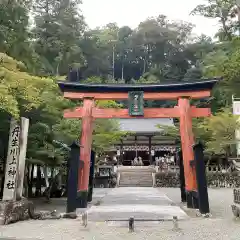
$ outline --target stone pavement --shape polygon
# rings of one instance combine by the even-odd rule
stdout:
[[[30,199],[33,201],[37,211],[51,211],[56,210],[61,213],[64,213],[66,210],[67,199],[65,198],[55,198],[51,199],[50,203],[47,203],[45,199],[46,198],[38,198],[36,199]],[[96,204],[110,191],[112,190],[108,188],[96,188],[98,189],[94,189],[93,196],[93,201],[87,206],[90,207]]]
[[[88,213],[89,221],[101,222],[104,221],[120,221],[124,220],[127,221],[131,217],[141,220],[165,220],[172,219],[174,215],[181,219],[186,219],[187,217],[186,213],[178,206],[174,206],[174,204],[164,193],[160,192],[157,188],[147,187],[122,187],[112,189],[109,193],[104,196],[100,202],[100,205],[89,208]]]
[[[37,221],[27,221],[0,227],[0,239],[11,240],[9,239],[26,240],[104,240],[120,240],[124,239],[133,240],[219,240],[239,240],[240,232],[240,221],[233,220],[230,206],[232,203],[232,189],[209,189],[210,208],[214,216],[208,219],[198,218],[193,216],[179,222],[180,231],[173,231],[173,226],[172,222],[160,222],[151,226],[146,226],[137,222],[136,223],[134,233],[129,233],[127,227],[123,226],[114,226],[101,222],[89,222],[87,228],[84,228],[81,223],[81,219],[73,220],[68,219]],[[158,189],[153,189],[160,192],[160,195],[168,197],[176,203],[176,205],[180,204],[180,192],[178,188],[162,188]],[[98,200],[102,198],[103,201],[106,195],[114,192],[114,189],[95,189],[95,195]]]

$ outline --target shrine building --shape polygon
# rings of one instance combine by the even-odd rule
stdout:
[[[132,161],[136,157],[141,157],[141,158],[145,166],[154,164],[156,158],[167,156],[174,156],[177,149],[176,141],[173,137],[167,136],[163,130],[157,125],[168,126],[174,126],[173,118],[155,118],[153,119],[118,119],[121,131],[128,132],[129,134],[118,142],[117,141],[110,151],[110,155],[118,155],[119,164],[130,166]]]

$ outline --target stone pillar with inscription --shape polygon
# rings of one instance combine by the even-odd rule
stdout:
[[[10,125],[9,140],[8,147],[8,151],[6,164],[5,171],[5,178],[4,185],[3,196],[2,200],[5,201],[12,200],[16,200],[17,181],[18,169],[19,153],[20,133],[20,126],[17,120],[12,119]]]
[[[26,159],[27,143],[28,135],[29,123],[29,119],[23,117],[21,118],[20,127],[20,133],[19,156],[18,172],[17,183],[17,190],[16,195],[17,199],[18,199],[22,198],[23,192],[23,186],[25,174],[25,165]]]

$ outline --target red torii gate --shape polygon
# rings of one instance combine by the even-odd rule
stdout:
[[[85,196],[88,190],[89,178],[90,160],[92,140],[93,122],[95,118],[109,119],[110,118],[180,118],[180,129],[183,158],[186,192],[197,192],[196,173],[195,168],[190,163],[194,158],[193,148],[194,140],[192,129],[192,118],[199,117],[207,117],[211,115],[211,111],[210,108],[197,108],[194,106],[190,106],[190,99],[200,99],[210,97],[212,89],[219,79],[208,79],[194,82],[171,84],[129,85],[124,84],[124,85],[113,84],[109,85],[99,84],[84,84],[73,82],[60,81],[58,84],[63,93],[65,98],[79,100],[83,100],[83,106],[76,108],[73,110],[64,110],[64,118],[82,118],[82,123],[81,144],[83,147],[80,152],[80,159],[84,161],[84,165],[82,169],[79,169],[78,186],[78,194]],[[143,92],[143,100],[178,100],[178,105],[173,108],[151,108],[143,109],[142,116],[133,116],[129,113],[129,109],[105,109],[95,107],[95,100],[124,100],[129,99],[129,92]]]

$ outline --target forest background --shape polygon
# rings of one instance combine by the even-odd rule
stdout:
[[[30,121],[27,156],[28,163],[40,166],[59,166],[66,160],[67,154],[65,150],[56,144],[54,140],[69,144],[80,136],[81,122],[77,120],[62,119],[63,110],[81,104],[64,99],[55,82],[60,79],[65,79],[71,69],[77,72],[77,77],[80,82],[91,83],[123,83],[130,84],[199,81],[203,79],[222,76],[223,80],[214,89],[213,98],[192,102],[199,107],[204,107],[211,104],[213,114],[210,118],[194,120],[194,130],[196,139],[201,139],[206,145],[206,150],[212,154],[218,154],[235,155],[235,129],[240,127],[236,117],[232,115],[232,96],[240,97],[240,6],[236,0],[207,0],[205,5],[198,5],[190,14],[215,19],[219,22],[219,28],[215,35],[215,40],[205,35],[196,36],[192,31],[194,26],[187,22],[171,20],[160,12],[158,16],[151,17],[140,23],[137,28],[132,29],[128,26],[119,27],[116,23],[110,23],[105,26],[94,29],[89,28],[81,12],[81,0],[1,0],[0,5],[0,155],[2,166],[6,158],[9,129],[9,122],[11,118],[28,117]],[[96,120],[94,131],[93,148],[100,154],[122,136],[117,121],[109,120]],[[172,107],[176,102],[164,101],[147,101],[144,107]],[[109,101],[98,102],[102,107],[121,107],[124,103]],[[176,128],[166,129],[169,135],[179,136],[177,123]]]

